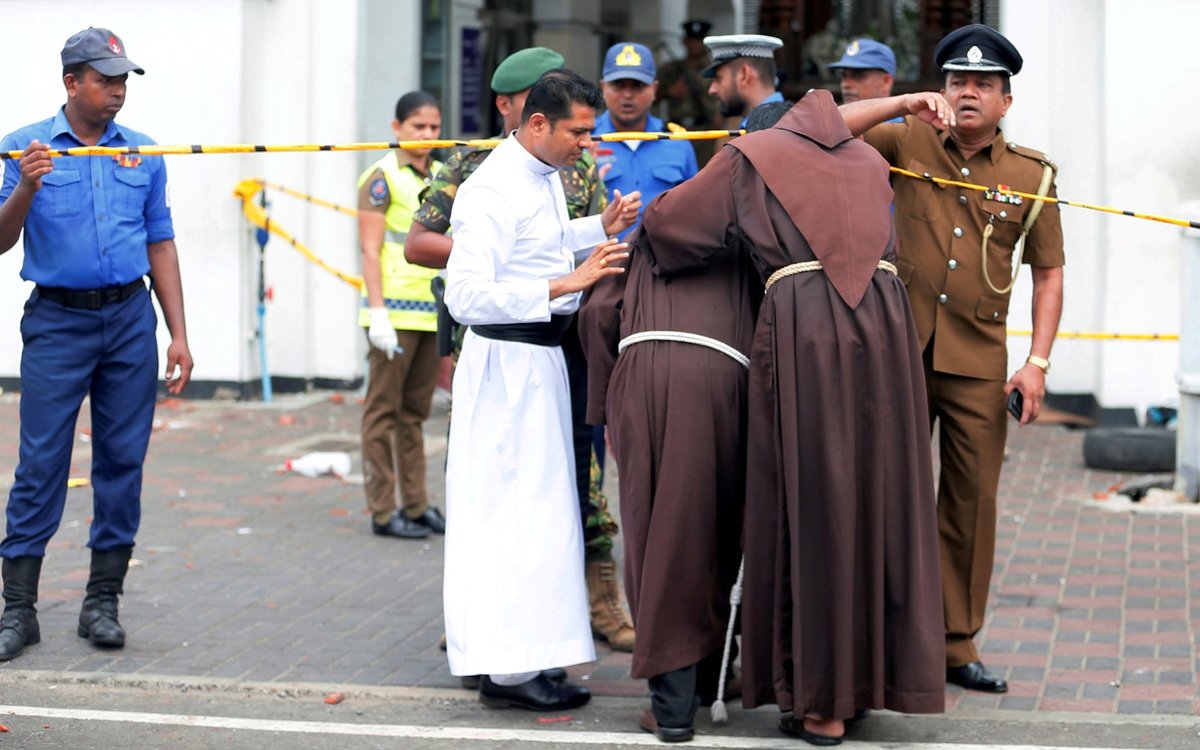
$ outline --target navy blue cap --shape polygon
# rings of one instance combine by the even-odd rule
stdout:
[[[606,53],[601,80],[605,82],[627,79],[635,80],[645,84],[652,84],[656,79],[656,67],[651,50],[644,45],[631,42],[620,42],[610,47]]]
[[[1013,44],[996,30],[983,24],[971,24],[951,32],[940,41],[934,51],[934,61],[942,71],[993,72],[1015,75],[1022,69],[1023,59]]]
[[[144,70],[127,58],[123,42],[112,32],[106,29],[91,27],[75,34],[68,39],[59,55],[64,68],[85,62],[104,76],[114,77],[134,72],[140,75],[144,74]]]
[[[874,40],[865,38],[851,41],[845,50],[841,59],[825,66],[829,69],[878,69],[895,76],[897,67],[895,54],[889,46]]]

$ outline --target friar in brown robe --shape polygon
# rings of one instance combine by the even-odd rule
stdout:
[[[766,292],[757,320],[750,366],[742,651],[744,706],[776,703],[784,713],[780,728],[811,741],[839,737],[843,720],[868,707],[910,712],[940,712],[944,706],[944,658],[937,534],[926,399],[920,350],[904,286],[895,274],[887,164],[868,146],[852,138],[828,91],[810,92],[772,128],[731,141],[694,179],[658,198],[645,212],[642,229],[656,241],[638,247],[657,276],[675,283],[702,269],[750,257]]]
[[[689,738],[698,704],[715,697],[730,610],[729,595],[739,569],[745,476],[745,427],[749,354],[762,287],[755,269],[745,254],[725,253],[697,272],[665,279],[654,273],[653,252],[660,247],[671,254],[702,246],[715,255],[726,238],[711,236],[706,222],[646,223],[628,238],[631,254],[625,275],[609,277],[591,291],[580,310],[579,328],[588,362],[588,422],[607,425],[609,439],[618,464],[626,591],[638,638],[633,651],[632,676],[649,679],[654,722],[643,714],[642,726],[674,741]],[[735,207],[728,189],[710,195],[695,209],[728,217]]]

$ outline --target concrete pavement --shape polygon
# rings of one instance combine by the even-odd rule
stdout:
[[[353,392],[280,397],[275,404],[167,400],[160,403],[146,471],[143,523],[121,607],[129,644],[121,651],[98,651],[74,634],[87,573],[90,489],[70,489],[65,521],[46,555],[39,608],[43,641],[17,660],[0,666],[0,704],[13,704],[13,686],[62,679],[167,684],[315,686],[349,690],[414,689],[470,699],[449,674],[436,642],[441,632],[441,539],[403,541],[371,536],[361,488],[329,477],[307,478],[275,470],[285,460],[312,450],[347,450],[357,460],[359,405]],[[987,665],[1011,681],[1008,695],[991,696],[947,688],[948,718],[993,714],[1015,722],[1064,715],[1086,720],[1183,721],[1200,711],[1196,634],[1200,627],[1200,563],[1189,551],[1200,548],[1200,515],[1113,510],[1115,502],[1092,499],[1128,477],[1085,469],[1081,459],[1081,434],[1057,426],[1013,429],[1002,482],[998,546],[989,618],[980,642]],[[572,670],[599,698],[641,705],[646,684],[629,678],[629,657],[597,644],[598,663]],[[6,498],[17,454],[17,396],[0,395],[0,497]],[[441,506],[446,422],[444,400],[426,427],[432,502]],[[90,457],[86,408],[80,422],[72,476],[87,476]]]

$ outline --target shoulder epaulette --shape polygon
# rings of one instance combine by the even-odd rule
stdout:
[[[1019,145],[1013,142],[1009,141],[1007,145],[1008,150],[1014,153],[1038,162],[1043,165],[1048,166],[1057,172],[1057,166],[1046,153],[1035,149]]]

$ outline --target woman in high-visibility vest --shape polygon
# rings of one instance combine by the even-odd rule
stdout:
[[[369,344],[369,381],[362,421],[362,448],[366,498],[375,535],[420,539],[432,533],[445,533],[445,519],[441,511],[428,505],[422,424],[429,415],[440,364],[436,344],[437,316],[430,284],[437,271],[409,264],[404,257],[404,242],[422,190],[442,163],[433,160],[429,149],[396,149],[373,164],[359,177],[358,219],[364,286],[359,324],[367,329]],[[392,127],[397,141],[435,139],[441,131],[441,108],[436,98],[422,90],[406,93],[397,103]],[[396,510],[395,488],[399,474],[403,509]]]

